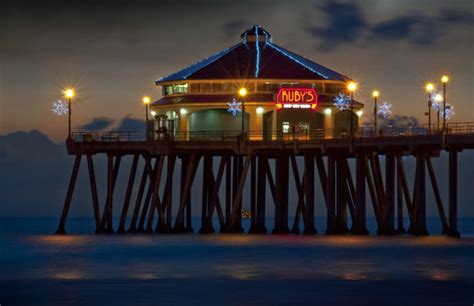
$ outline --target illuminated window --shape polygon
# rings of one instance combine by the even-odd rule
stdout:
[[[288,133],[289,131],[290,123],[288,122],[283,122],[282,125],[282,132],[284,133]]]
[[[184,84],[174,84],[173,87],[173,93],[175,94],[179,94],[188,93],[188,84],[186,83]]]
[[[188,93],[188,85],[187,83],[185,84],[180,84],[166,85],[164,88],[164,95],[180,94],[187,93]]]
[[[165,95],[169,95],[173,94],[173,87],[170,85],[168,85],[164,87]]]
[[[298,124],[299,128],[299,133],[301,133],[305,134],[309,132],[309,127],[310,127],[309,123],[303,122],[301,122]]]

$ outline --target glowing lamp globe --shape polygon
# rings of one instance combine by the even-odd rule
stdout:
[[[150,102],[150,98],[148,96],[144,96],[142,100],[144,104],[149,104]]]
[[[238,92],[239,96],[244,97],[247,95],[247,89],[243,87],[241,88],[240,88]]]
[[[73,89],[69,88],[67,90],[66,88],[63,92],[65,97],[69,99],[73,98],[75,95],[75,93]]]
[[[426,90],[426,91],[430,92],[434,90],[434,85],[432,83],[428,83],[425,88]]]
[[[347,89],[351,92],[355,92],[353,91],[357,90],[357,83],[353,82],[349,82],[347,86]]]
[[[442,84],[443,83],[447,83],[449,81],[449,77],[445,75],[443,75],[441,79]]]
[[[379,91],[375,90],[374,92],[373,90],[372,96],[375,98],[379,97],[379,93],[380,95]]]

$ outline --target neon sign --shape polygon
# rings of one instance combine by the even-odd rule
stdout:
[[[289,108],[296,109],[307,109],[316,110],[318,103],[318,97],[316,92],[314,88],[281,88],[278,92],[276,99],[276,106],[277,110]]]

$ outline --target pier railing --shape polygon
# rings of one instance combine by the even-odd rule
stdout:
[[[208,141],[231,142],[238,141],[243,139],[249,141],[295,141],[328,140],[354,138],[376,138],[390,137],[444,135],[465,134],[474,134],[474,122],[465,122],[461,123],[452,123],[448,124],[444,132],[441,125],[434,124],[430,126],[426,125],[411,126],[405,127],[387,127],[381,128],[375,131],[373,127],[362,127],[355,129],[353,133],[346,129],[321,129],[306,131],[273,132],[251,131],[247,131],[243,135],[241,131],[208,131],[164,132],[156,131],[147,133],[144,131],[123,131],[101,132],[73,132],[73,140],[76,142],[139,142],[162,141]]]

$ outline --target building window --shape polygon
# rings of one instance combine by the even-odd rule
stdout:
[[[288,133],[289,131],[290,123],[288,122],[283,122],[282,125],[282,132],[284,133]]]
[[[178,84],[168,85],[164,86],[164,95],[180,94],[187,93],[188,93],[188,84],[186,83],[184,84]]]
[[[222,85],[222,91],[225,92],[231,92],[235,91],[235,87],[237,87],[232,83],[225,83],[223,84]]]
[[[201,83],[200,86],[200,93],[209,93],[211,90],[211,84],[207,83]]]
[[[193,83],[191,84],[190,85],[190,92],[193,93],[199,93],[199,84],[197,83]]]
[[[212,92],[222,92],[222,84],[220,83],[212,83]]]
[[[309,131],[310,126],[309,123],[303,122],[301,122],[298,124],[299,130],[298,132],[302,134],[307,134]]]
[[[173,94],[173,87],[170,85],[168,85],[164,87],[165,93],[165,95],[169,95]]]
[[[173,93],[175,94],[179,94],[188,93],[188,84],[186,83],[184,84],[174,84],[173,87]]]

